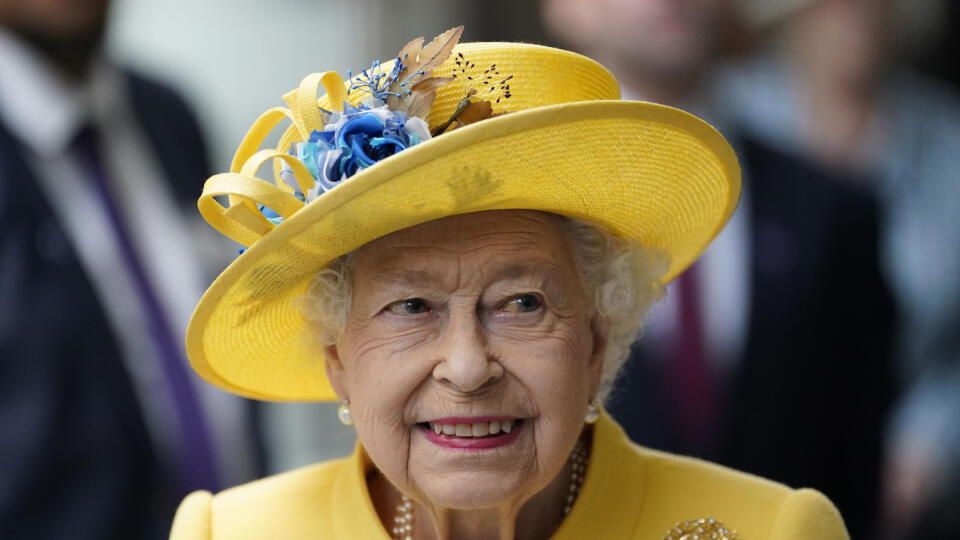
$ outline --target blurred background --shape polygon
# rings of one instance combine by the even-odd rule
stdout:
[[[704,257],[668,290],[668,299],[654,310],[609,409],[639,444],[709,459],[799,487],[816,487],[837,503],[855,539],[955,538],[960,525],[960,282],[960,66],[957,62],[960,4],[943,0],[573,0],[450,2],[439,0],[165,0],[0,0],[0,479],[0,538],[165,538],[177,501],[192,488],[216,489],[351,452],[355,437],[336,420],[335,404],[254,403],[208,388],[185,365],[180,343],[193,305],[238,248],[203,224],[194,203],[208,174],[225,169],[250,123],[311,71],[356,72],[377,58],[390,59],[408,40],[463,24],[463,40],[527,41],[577,50],[605,64],[621,83],[623,98],[662,102],[702,116],[729,138],[742,162],[745,189],[738,212]]]

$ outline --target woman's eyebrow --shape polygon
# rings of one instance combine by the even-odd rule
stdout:
[[[554,261],[546,259],[534,259],[507,265],[497,269],[490,274],[490,281],[493,282],[530,277],[540,278],[545,282],[551,282],[561,271],[560,266]]]
[[[374,283],[385,285],[415,285],[420,286],[430,284],[436,282],[436,276],[429,271],[425,270],[418,270],[403,268],[387,268],[377,272],[373,278]]]
[[[548,259],[535,259],[503,265],[491,271],[488,278],[490,283],[501,281],[534,277],[549,283],[561,271],[561,267],[555,261]],[[404,268],[385,268],[377,272],[371,281],[377,284],[386,286],[395,285],[403,285],[424,286],[435,285],[438,281],[438,276],[428,270],[424,270]]]

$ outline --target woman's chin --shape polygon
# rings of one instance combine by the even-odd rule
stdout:
[[[513,474],[509,475],[490,471],[463,471],[458,474],[445,475],[441,478],[430,478],[416,479],[419,490],[435,505],[446,508],[464,510],[496,507],[516,498],[527,482]]]

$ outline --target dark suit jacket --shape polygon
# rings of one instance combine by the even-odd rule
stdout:
[[[165,537],[176,504],[183,495],[164,482],[113,333],[88,277],[23,158],[23,148],[0,120],[0,539],[132,539]],[[127,77],[133,108],[178,200],[194,202],[208,173],[205,150],[197,123],[183,101],[169,89],[132,74]]]
[[[724,381],[722,410],[717,411],[712,440],[694,447],[682,441],[673,426],[670,390],[660,366],[670,358],[653,358],[654,351],[641,342],[635,346],[629,366],[610,410],[636,442],[661,449],[695,455],[795,486],[808,486],[821,490],[835,502],[846,520],[853,538],[865,538],[877,512],[882,422],[893,392],[889,348],[893,307],[878,272],[876,211],[871,198],[847,186],[851,183],[817,170],[800,160],[744,139],[739,146],[751,204],[751,298],[745,347],[734,372]]]

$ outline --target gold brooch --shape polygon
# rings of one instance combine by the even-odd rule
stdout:
[[[726,528],[722,523],[713,518],[709,517],[696,520],[689,520],[677,523],[668,532],[663,540],[741,540],[740,536],[734,531]]]

